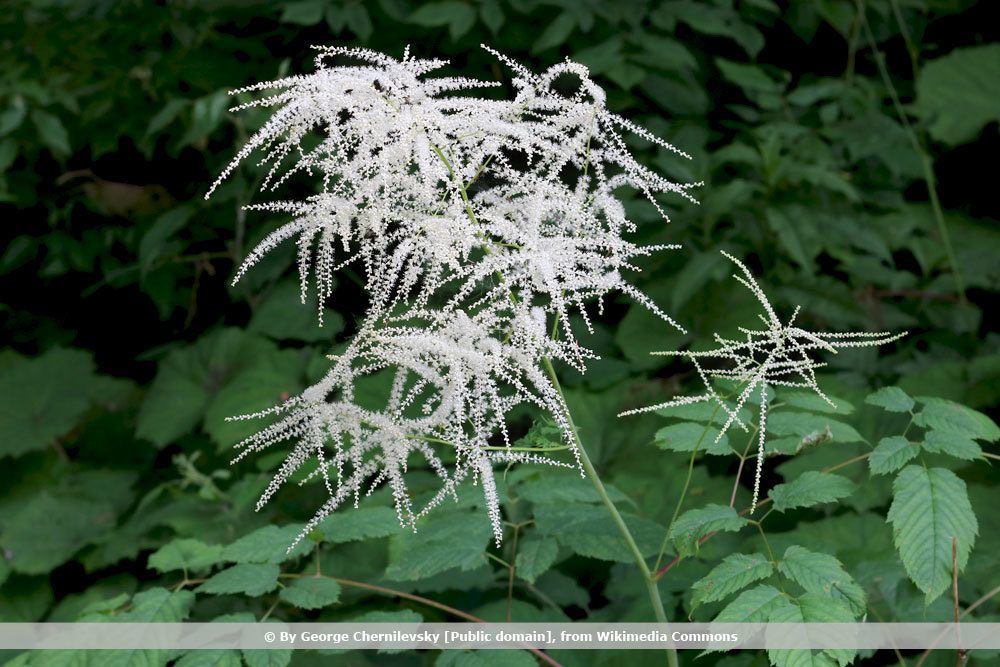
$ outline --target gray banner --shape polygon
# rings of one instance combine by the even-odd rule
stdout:
[[[253,649],[282,648],[313,649],[442,649],[475,648],[660,649],[668,646],[683,649],[824,649],[828,648],[913,649],[1000,649],[1000,623],[969,623],[958,626],[944,623],[768,624],[684,623],[659,624],[541,623],[480,624],[468,623],[384,624],[377,623],[265,623],[0,623],[0,649],[201,649],[224,648]]]

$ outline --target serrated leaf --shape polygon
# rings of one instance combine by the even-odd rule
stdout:
[[[965,436],[958,433],[944,431],[930,430],[924,436],[923,448],[929,452],[940,453],[964,460],[974,460],[982,457],[982,450],[979,444]]]
[[[716,441],[719,436],[719,430],[712,426],[691,422],[682,422],[664,427],[657,431],[654,442],[661,449],[678,452],[693,452],[695,448],[708,454],[717,455],[730,455],[734,453],[729,444],[727,435],[724,434]]]
[[[721,623],[757,623],[766,621],[771,609],[786,600],[782,592],[770,585],[762,584],[751,589],[743,591],[732,601],[722,609],[713,621]]]
[[[323,534],[323,541],[337,544],[391,536],[403,530],[395,511],[391,508],[383,506],[363,507],[329,515],[316,528]]]
[[[866,607],[866,596],[864,591],[843,568],[839,560],[831,555],[812,551],[797,545],[791,545],[785,552],[777,567],[781,573],[803,587],[806,591],[824,595],[847,605],[855,617],[862,616]]]
[[[56,438],[65,434],[76,425],[90,404],[88,388],[94,381],[94,367],[89,354],[82,351],[56,348],[34,359],[19,359],[0,374],[0,457],[20,455],[48,447]]]
[[[292,657],[292,649],[269,649],[261,650],[245,649],[241,651],[243,659],[248,667],[287,667],[291,661]]]
[[[902,436],[892,436],[881,439],[869,459],[869,466],[872,474],[884,474],[894,472],[901,468],[918,454],[919,447]]]
[[[281,600],[303,609],[319,609],[336,603],[339,599],[341,588],[337,582],[329,578],[309,576],[295,579],[287,586],[280,591],[279,596]]]
[[[390,538],[389,549],[389,560],[385,575],[388,579],[396,581],[414,581],[426,578],[453,568],[472,571],[486,562],[485,550],[492,534],[488,521],[478,513],[462,511],[451,511],[431,515],[428,520],[418,526],[418,532],[406,531],[397,533]]]
[[[779,400],[790,406],[809,411],[832,414],[848,415],[854,413],[854,407],[846,400],[835,396],[827,395],[834,405],[828,403],[820,396],[813,392],[783,392],[778,395]]]
[[[435,667],[534,667],[538,664],[534,657],[528,652],[523,650],[467,650],[452,650],[442,651],[434,663]]]
[[[540,533],[558,538],[559,542],[580,555],[592,558],[620,562],[631,562],[634,558],[619,532],[606,508],[602,506],[587,505],[546,504],[535,507],[535,522]],[[645,556],[655,555],[662,541],[664,528],[655,522],[624,512],[622,517],[628,527],[641,553]]]
[[[518,550],[515,561],[515,571],[518,576],[532,583],[553,565],[558,554],[558,545],[556,540],[534,537],[528,537],[518,544]]]
[[[309,291],[305,303],[300,302],[300,289],[298,283],[286,281],[275,285],[255,310],[247,330],[265,335],[278,340],[297,340],[309,342],[331,341],[343,329],[344,323],[343,317],[335,311],[326,308],[323,317],[323,324],[321,328],[317,315],[317,295],[315,291]]]
[[[809,592],[803,595],[793,602],[789,601],[774,606],[770,611],[766,620],[770,623],[848,623],[854,620],[848,607],[821,594]],[[845,666],[853,660],[856,654],[856,649],[826,649],[822,651],[814,651],[807,649],[768,649],[768,657],[774,667],[830,667]]]
[[[168,543],[149,556],[148,566],[162,573],[175,570],[183,570],[187,572],[198,572],[209,568],[220,561],[223,547],[219,545],[209,545],[195,539],[179,538]]]
[[[31,110],[30,117],[42,142],[54,152],[61,155],[68,155],[71,151],[68,132],[60,119],[51,113],[38,109]]]
[[[726,557],[704,577],[693,584],[692,609],[704,603],[718,601],[744,588],[750,584],[770,576],[773,571],[773,565],[762,553],[752,554],[732,554]]]
[[[679,556],[690,556],[697,553],[699,539],[712,532],[719,531],[738,531],[747,524],[747,519],[738,515],[735,509],[731,507],[717,504],[710,504],[702,508],[690,510],[680,515],[669,530],[668,537],[674,545]]]
[[[848,496],[855,491],[856,485],[850,480],[837,474],[809,471],[804,473],[792,482],[780,484],[774,487],[769,494],[774,503],[774,509],[783,512],[789,509],[804,507],[811,507],[816,505],[835,501]]]
[[[1000,105],[996,104],[1000,96],[1000,44],[994,43],[955,49],[945,56],[929,61],[923,65],[916,83],[917,98],[915,108],[927,123],[932,138],[954,145],[973,139],[985,124],[1000,119]]]
[[[871,405],[883,408],[884,410],[903,413],[911,411],[915,404],[914,400],[900,388],[895,386],[881,388],[865,398],[865,403]]]
[[[978,532],[978,523],[969,501],[965,483],[948,469],[910,465],[900,472],[893,484],[893,499],[887,517],[893,529],[893,539],[909,577],[926,596],[927,604],[938,596],[950,585],[952,572],[952,538],[957,538],[957,563],[960,572],[964,568]]]
[[[831,440],[838,442],[859,442],[865,440],[853,427],[845,423],[820,415],[802,412],[790,411],[778,411],[768,416],[766,428],[768,432],[776,436],[797,436],[804,439],[829,431]]]
[[[240,652],[233,649],[205,649],[203,650],[196,650],[187,652],[175,663],[175,667],[241,667],[242,664]]]
[[[291,524],[281,527],[271,525],[265,526],[250,533],[224,548],[220,560],[238,563],[262,563],[279,564],[307,553],[312,550],[314,544],[305,538],[301,540],[289,551],[290,547],[304,528],[304,524]]]
[[[541,477],[522,482],[516,488],[516,497],[536,504],[551,503],[564,503],[568,504],[585,503],[601,503],[602,499],[589,480],[581,478],[577,471],[546,470]],[[606,484],[604,488],[613,502],[629,502],[628,496],[610,484]]]
[[[215,594],[245,594],[252,597],[260,596],[277,588],[280,570],[277,565],[269,564],[237,564],[212,576],[196,590],[200,592]]]
[[[939,431],[990,442],[1000,440],[1000,428],[985,414],[949,400],[933,397],[917,397],[923,405],[923,410],[919,413],[920,425]]]

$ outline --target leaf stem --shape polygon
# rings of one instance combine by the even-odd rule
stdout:
[[[642,575],[657,622],[667,624],[667,620],[656,582],[628,527],[608,493],[584,447],[575,424],[568,410],[566,415],[579,452],[581,462],[588,477],[613,519],[636,563]],[[542,362],[556,390],[565,403],[565,397],[553,365],[547,357],[543,357]],[[675,648],[667,648],[668,667],[678,667],[678,656]]]

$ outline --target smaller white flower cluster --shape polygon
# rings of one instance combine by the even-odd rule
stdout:
[[[273,107],[275,112],[238,153],[219,180],[259,150],[268,169],[261,189],[272,190],[292,177],[317,176],[320,193],[301,199],[255,204],[250,209],[290,215],[294,218],[263,239],[239,267],[235,280],[283,241],[296,239],[303,300],[313,276],[322,312],[338,268],[354,261],[363,266],[371,304],[359,332],[322,381],[273,411],[280,419],[243,443],[244,455],[290,438],[297,444],[259,501],[261,505],[308,462],[331,496],[309,524],[310,528],[343,503],[385,482],[392,488],[400,521],[411,525],[467,477],[481,482],[497,542],[502,536],[499,501],[491,467],[498,462],[557,462],[512,447],[505,419],[515,406],[530,403],[551,416],[573,446],[567,410],[553,382],[541,370],[542,359],[561,360],[583,371],[591,353],[577,342],[570,318],[577,315],[590,328],[585,304],[622,291],[677,326],[625,278],[635,259],[673,246],[638,246],[624,239],[634,229],[616,192],[626,186],[643,193],[659,211],[658,194],[688,195],[693,184],[675,184],[637,163],[619,132],[628,130],[672,153],[684,153],[606,109],[604,93],[581,64],[566,62],[537,75],[487,48],[513,70],[514,99],[491,99],[470,94],[497,84],[453,77],[425,78],[445,62],[412,58],[407,52],[401,61],[364,49],[320,48],[316,72],[242,89],[235,92],[279,91],[236,108]],[[412,454],[423,458],[442,481],[441,491],[423,508],[414,508],[403,478]],[[362,407],[355,394],[359,380],[384,371],[394,378],[381,407]],[[328,66],[334,58],[355,64]]]
[[[739,328],[745,339],[733,340],[714,334],[718,348],[705,351],[662,351],[653,354],[685,357],[693,364],[705,387],[706,393],[694,396],[682,396],[663,403],[623,412],[620,416],[659,410],[702,402],[712,402],[728,416],[716,436],[715,442],[719,441],[732,425],[748,430],[739,413],[756,392],[759,396],[758,449],[751,513],[755,510],[759,497],[762,464],[765,455],[766,425],[769,387],[791,387],[811,390],[832,407],[837,407],[818,385],[815,370],[827,365],[812,358],[811,353],[818,351],[837,353],[839,348],[870,347],[886,344],[902,338],[906,332],[896,334],[881,332],[814,333],[793,325],[801,308],[797,307],[786,325],[781,322],[766,296],[747,267],[738,259],[723,250],[722,254],[738,266],[742,275],[734,274],[734,278],[754,294],[765,312],[760,316],[764,329]],[[720,396],[713,385],[716,379],[738,388],[739,393],[733,403]],[[731,366],[720,368],[705,368],[703,359],[726,361]]]

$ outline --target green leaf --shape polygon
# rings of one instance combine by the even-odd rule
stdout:
[[[534,657],[528,652],[523,650],[466,650],[450,650],[442,651],[434,663],[435,667],[534,667],[538,664]]]
[[[281,22],[310,26],[319,23],[323,17],[324,7],[326,3],[322,0],[300,0],[285,4],[280,19]]]
[[[38,109],[33,109],[30,115],[32,121],[43,143],[56,153],[62,155],[68,155],[71,151],[68,132],[58,117],[48,112]]]
[[[410,22],[422,26],[435,27],[447,25],[452,39],[456,40],[468,31],[475,24],[476,13],[473,7],[457,0],[448,0],[440,2],[432,2],[424,4],[411,14],[409,18]]]
[[[831,439],[836,442],[859,442],[865,440],[852,426],[824,416],[809,413],[792,411],[777,411],[767,417],[767,432],[777,436],[796,436],[805,439],[811,438],[829,431]]]
[[[929,452],[940,453],[964,460],[974,460],[982,457],[982,449],[978,443],[960,434],[954,432],[931,430],[926,433],[924,437],[923,448]]]
[[[984,125],[992,121],[1000,120],[1000,106],[997,102],[1000,97],[1000,44],[994,43],[955,49],[948,54],[923,65],[916,83],[916,111],[924,119],[933,138],[954,145],[974,139]]]
[[[315,291],[310,291],[304,305],[300,300],[300,289],[296,282],[286,281],[278,284],[270,291],[265,299],[256,309],[247,330],[268,336],[277,340],[297,340],[309,342],[331,341],[343,328],[345,322],[339,313],[325,308],[323,327],[319,326],[317,314],[317,295]]]
[[[833,407],[814,392],[783,392],[778,395],[779,400],[790,406],[814,412],[847,415],[854,413],[854,407],[844,399],[829,395],[826,396],[834,403]]]
[[[919,589],[925,593],[928,605],[950,585],[952,572],[952,539],[957,538],[957,562],[959,571],[963,570],[978,533],[978,523],[969,501],[965,483],[948,469],[910,465],[900,472],[893,484],[893,499],[887,517],[893,529],[893,539],[907,573]]]
[[[679,555],[683,557],[695,555],[698,551],[698,540],[711,532],[720,531],[738,531],[747,524],[747,519],[738,515],[734,508],[717,504],[710,504],[702,508],[690,510],[680,515],[669,530],[668,537],[674,545]]]
[[[656,433],[654,442],[661,449],[678,452],[691,452],[697,449],[711,455],[731,455],[735,453],[729,444],[727,435],[723,434],[719,439],[719,429],[714,427],[692,422],[681,422],[659,429]]]
[[[205,650],[196,650],[187,652],[175,663],[175,667],[241,667],[242,664],[240,652],[232,649],[207,649]]]
[[[910,412],[914,406],[915,402],[908,394],[900,388],[895,386],[881,388],[865,398],[865,403],[883,408],[885,410],[893,412]]]
[[[323,541],[336,544],[391,536],[402,530],[396,513],[392,508],[381,506],[374,507],[363,507],[329,515],[316,528],[323,534]]]
[[[789,509],[812,506],[835,501],[848,496],[855,491],[856,487],[855,483],[848,479],[839,475],[814,471],[809,471],[804,473],[792,482],[780,484],[774,487],[769,494],[774,503],[774,509],[783,512]]]
[[[82,351],[56,348],[35,359],[19,359],[4,369],[0,377],[0,456],[18,456],[28,452],[46,448],[57,438],[68,432],[78,423],[90,404],[90,388],[94,386],[93,364],[89,354]]]
[[[634,558],[605,507],[594,505],[576,505],[551,503],[535,507],[536,526],[542,534],[557,537],[559,542],[578,554],[586,557],[619,562],[631,562]],[[644,556],[655,555],[662,541],[664,528],[655,522],[623,512],[622,517],[632,534],[638,548]]]
[[[486,563],[485,550],[492,534],[489,523],[479,512],[453,511],[432,514],[426,522],[418,526],[418,532],[398,532],[390,538],[389,551],[389,560],[385,575],[388,579],[396,581],[417,581],[454,568],[470,571]]]
[[[550,23],[533,44],[531,50],[532,53],[538,53],[549,48],[560,46],[566,42],[576,25],[576,22],[572,14],[564,11],[560,14]]]
[[[769,610],[767,622],[772,623],[848,623],[854,620],[850,610],[847,606],[820,593],[808,592],[794,601],[785,601]],[[814,651],[807,649],[768,649],[768,657],[774,667],[830,667],[845,666],[854,660],[856,649],[826,649],[822,651]]]
[[[892,436],[881,439],[875,448],[869,460],[869,466],[872,474],[885,474],[893,472],[901,468],[918,454],[919,447],[902,436]]]
[[[183,570],[189,572],[195,572],[207,570],[213,565],[220,562],[223,549],[220,545],[209,545],[195,539],[185,538],[177,538],[165,545],[149,556],[148,566],[162,573],[175,570]]]
[[[304,529],[304,524],[290,524],[282,527],[271,525],[265,526],[250,533],[224,548],[220,560],[238,563],[260,563],[279,564],[308,553],[315,545],[307,539],[303,538],[290,551],[289,548]]]
[[[278,584],[279,566],[272,564],[237,564],[214,575],[195,590],[199,592],[214,594],[245,594],[252,597],[260,596],[277,588]]]
[[[785,598],[781,591],[767,584],[762,584],[742,592],[719,612],[714,621],[721,623],[757,623],[766,621],[772,608],[784,602]]]
[[[281,600],[303,609],[319,609],[336,603],[339,599],[341,588],[337,582],[330,578],[316,577],[302,577],[294,580],[290,584],[281,590],[279,596]]]
[[[577,471],[545,470],[538,478],[523,482],[516,487],[516,497],[536,504],[549,503],[601,503],[602,499],[589,480],[583,479]],[[630,502],[628,496],[608,483],[604,488],[613,502]]]
[[[556,540],[534,537],[529,537],[519,543],[515,563],[516,575],[534,584],[538,577],[549,569],[555,561],[558,554],[558,545]]]
[[[291,661],[292,657],[292,649],[267,649],[263,650],[245,649],[241,651],[244,660],[248,667],[287,667]]]
[[[710,571],[707,575],[693,584],[692,608],[707,602],[719,601],[755,582],[770,576],[774,570],[772,564],[763,554],[757,553],[747,555],[737,553],[725,557],[721,563]]]
[[[148,273],[154,266],[157,260],[168,252],[172,248],[168,242],[171,236],[184,227],[194,215],[195,210],[190,207],[182,206],[172,209],[158,218],[143,236],[139,244],[139,263],[143,274]]]
[[[923,409],[919,414],[919,425],[943,432],[949,433],[971,439],[977,439],[992,442],[1000,440],[1000,429],[989,417],[982,413],[955,402],[941,398],[921,396],[917,398],[923,405]]]
[[[864,591],[843,568],[839,560],[831,555],[811,551],[797,545],[791,545],[785,552],[778,566],[780,572],[803,587],[806,591],[827,596],[848,606],[853,613],[852,619],[864,614],[866,607],[866,596]]]

